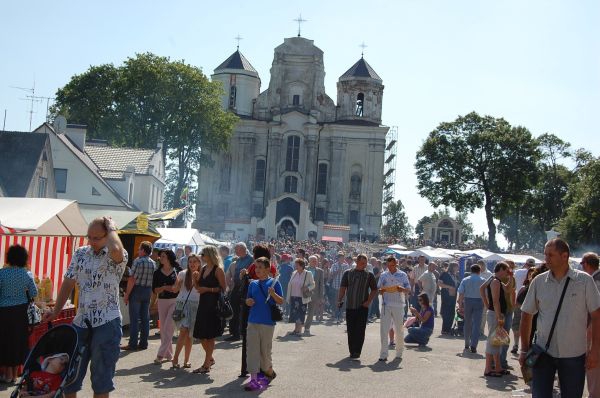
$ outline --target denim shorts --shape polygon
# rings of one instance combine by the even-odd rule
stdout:
[[[114,390],[113,378],[120,351],[120,343],[122,335],[121,322],[119,317],[100,326],[93,328],[91,342],[86,348],[82,357],[78,377],[64,389],[66,394],[74,393],[81,390],[83,381],[86,375],[88,364],[90,365],[92,389],[95,394],[103,394],[108,393]],[[78,336],[78,350],[83,346],[88,345],[88,329],[78,327],[73,325],[77,332]]]

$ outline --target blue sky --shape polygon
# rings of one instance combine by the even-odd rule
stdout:
[[[28,102],[21,100],[27,93],[9,86],[31,87],[35,78],[36,95],[51,97],[73,74],[82,73],[91,65],[106,63],[120,64],[126,57],[146,51],[183,60],[202,68],[207,75],[236,49],[235,35],[244,37],[239,48],[260,73],[263,89],[267,89],[274,48],[298,31],[294,20],[300,12],[307,21],[303,26],[303,36],[313,40],[324,51],[327,93],[336,100],[336,80],[360,57],[362,41],[366,43],[365,58],[383,79],[385,87],[383,117],[384,125],[398,126],[400,139],[396,197],[402,200],[412,223],[432,212],[431,206],[417,194],[414,170],[415,153],[429,132],[442,121],[449,121],[472,111],[505,118],[514,125],[525,125],[535,135],[551,132],[572,143],[574,147],[585,147],[596,155],[600,155],[600,136],[594,116],[600,108],[600,14],[600,1],[516,0],[482,0],[316,1],[291,2],[277,1],[230,1],[225,3],[192,1],[96,1],[3,1],[0,46],[0,124],[7,109],[6,130],[27,130],[29,126]],[[46,103],[34,106],[33,126],[43,123]],[[478,231],[486,230],[483,212],[476,212],[471,218]]]

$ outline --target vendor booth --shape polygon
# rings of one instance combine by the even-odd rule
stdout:
[[[165,248],[175,250],[179,247],[187,245],[191,247],[193,253],[198,253],[200,249],[208,244],[205,240],[202,235],[197,229],[189,228],[157,228],[157,230],[161,236],[161,237],[153,246],[161,249]]]

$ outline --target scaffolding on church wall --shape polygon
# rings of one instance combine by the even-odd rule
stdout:
[[[397,151],[397,143],[398,127],[393,125],[389,130],[386,136],[385,161],[384,166],[384,181],[382,207],[383,221],[384,223],[388,220],[385,214],[385,208],[394,198]]]

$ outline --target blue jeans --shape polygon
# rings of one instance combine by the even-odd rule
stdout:
[[[479,298],[464,298],[464,332],[465,346],[477,348],[480,334],[480,327],[483,310],[483,301]]]
[[[569,358],[554,358],[546,354],[542,354],[537,363],[533,369],[532,394],[533,398],[539,398],[552,397],[553,388],[556,370],[558,373],[560,382],[561,398],[579,398],[583,396],[585,380],[585,355]]]
[[[151,287],[134,286],[134,287],[130,294],[128,307],[130,320],[130,330],[129,347],[134,348],[148,348],[149,324],[149,308],[151,295],[152,291]]]
[[[504,345],[502,348],[500,356],[500,360],[502,368],[506,369],[508,365],[507,359],[507,355],[509,347],[509,345]],[[505,314],[505,320],[503,328],[506,330],[509,335],[511,330],[513,315],[513,311],[511,310]]]
[[[433,330],[431,329],[419,327],[411,327],[407,329],[407,335],[404,340],[405,343],[415,343],[421,345],[426,345],[428,342]]]
[[[108,393],[114,390],[113,379],[120,351],[120,341],[122,336],[121,321],[119,317],[97,327],[93,327],[91,341],[87,347],[89,330],[75,326],[78,336],[78,351],[85,347],[81,360],[78,377],[69,385],[64,390],[67,395],[81,390],[84,378],[85,380],[88,364],[90,364],[91,379],[92,389],[94,393],[99,395]]]
[[[377,295],[372,301],[369,310],[369,317],[371,317],[376,316],[378,319],[381,316],[379,302],[379,295]]]

